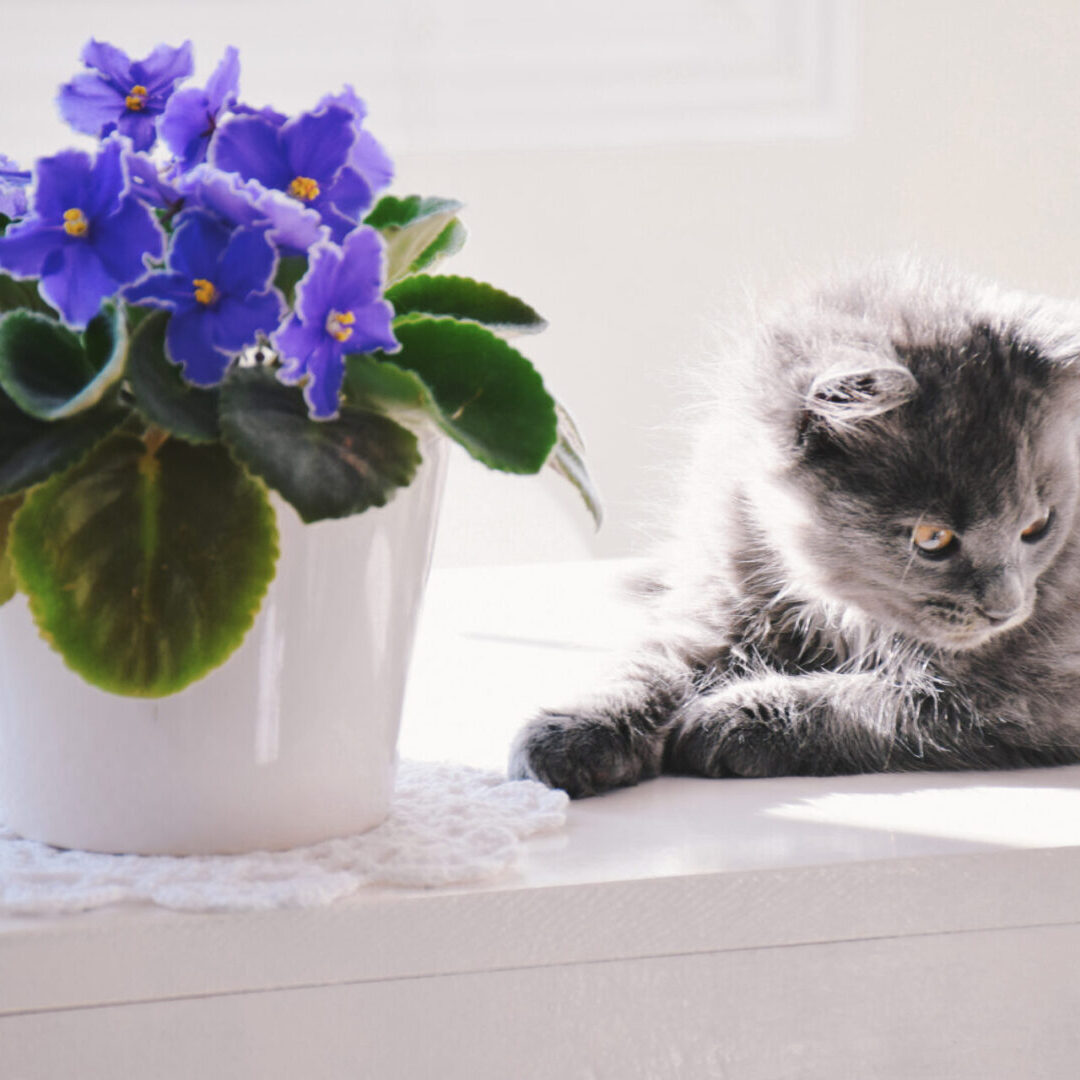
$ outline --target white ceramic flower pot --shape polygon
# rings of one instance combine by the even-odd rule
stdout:
[[[413,483],[385,507],[346,519],[304,526],[289,506],[277,500],[281,552],[278,569],[251,632],[224,665],[180,693],[160,700],[116,696],[88,685],[39,637],[21,594],[0,609],[0,818],[22,835],[63,847],[108,852],[192,854],[282,849],[367,830],[386,818],[393,787],[398,729],[409,658],[431,555],[446,462],[445,444],[432,438],[423,444],[425,461]]]

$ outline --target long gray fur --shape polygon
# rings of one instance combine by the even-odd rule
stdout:
[[[523,728],[511,753],[510,771],[585,796],[667,772],[711,776],[818,775],[904,769],[1020,767],[1080,761],[1080,309],[1073,305],[1022,295],[910,260],[871,268],[857,277],[816,290],[768,316],[720,363],[681,506],[647,594],[655,635],[628,660],[619,681],[587,701],[542,713]],[[914,526],[944,523],[959,537],[948,557],[928,558],[911,543]],[[1046,533],[1027,541],[1019,534],[1049,506],[1054,512]]]

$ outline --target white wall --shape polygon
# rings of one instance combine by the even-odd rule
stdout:
[[[241,47],[244,97],[296,110],[347,79],[370,101],[373,127],[399,148],[399,188],[463,197],[473,238],[454,269],[493,280],[531,300],[551,321],[549,332],[521,344],[580,420],[609,521],[598,536],[555,478],[504,478],[463,459],[454,466],[438,559],[445,564],[624,554],[639,547],[683,437],[686,363],[704,354],[712,320],[750,289],[782,287],[784,280],[841,259],[915,247],[1026,288],[1070,295],[1080,289],[1080,6],[1072,0],[906,0],[791,0],[567,1],[540,6],[481,0],[362,0],[346,9],[324,0],[168,4],[44,0],[32,6],[5,0],[2,17],[5,63],[0,73],[0,148],[23,158],[51,151],[68,138],[48,103],[54,88],[75,70],[79,46],[92,32],[140,54],[157,41],[194,38],[203,75],[228,41]],[[697,126],[688,123],[687,85],[716,98]],[[806,42],[827,36],[826,71],[807,71]],[[716,65],[702,67],[702,41],[715,34]],[[653,11],[671,14],[661,35]],[[665,115],[679,141],[664,141]]]

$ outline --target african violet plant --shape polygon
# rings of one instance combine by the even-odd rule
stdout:
[[[22,590],[41,633],[87,681],[113,692],[154,697],[178,691],[224,661],[248,631],[276,569],[277,535],[272,489],[308,524],[381,506],[412,479],[421,461],[417,432],[425,425],[441,431],[490,468],[532,474],[548,464],[575,484],[595,517],[599,513],[572,422],[506,335],[539,331],[545,324],[531,307],[505,292],[467,278],[424,273],[465,242],[459,203],[445,198],[377,196],[393,178],[390,158],[365,127],[365,106],[349,86],[296,117],[238,102],[238,52],[230,47],[204,88],[177,87],[193,70],[191,45],[160,46],[138,62],[111,45],[91,40],[81,55],[87,68],[59,90],[58,108],[70,126],[99,140],[93,154],[72,148],[38,161],[32,175],[0,157],[0,397],[0,602]]]

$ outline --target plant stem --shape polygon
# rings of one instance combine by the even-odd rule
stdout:
[[[143,438],[147,448],[148,455],[154,456],[160,448],[169,437],[169,433],[157,426],[151,425],[144,434]]]

